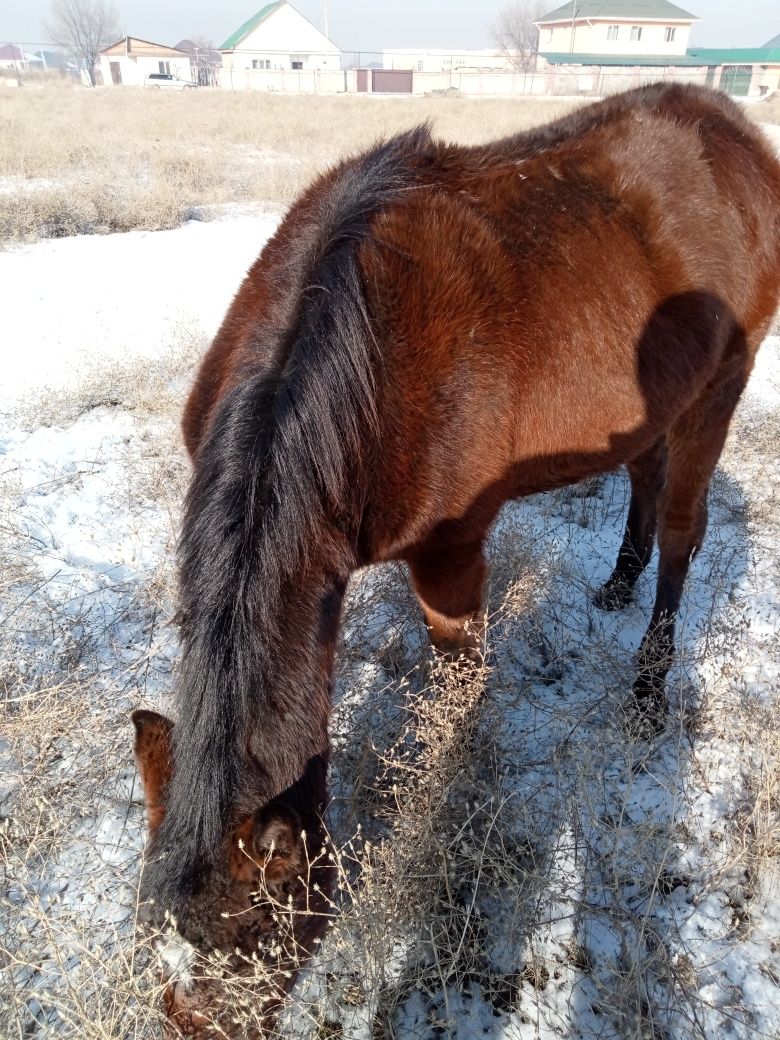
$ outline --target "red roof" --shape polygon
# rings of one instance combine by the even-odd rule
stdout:
[[[19,47],[13,44],[0,45],[0,60],[8,60],[25,61],[25,55]]]

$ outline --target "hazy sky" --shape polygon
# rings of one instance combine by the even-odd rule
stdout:
[[[328,0],[330,37],[342,50],[380,50],[384,47],[406,47],[479,48],[491,45],[490,25],[507,0],[450,0],[446,4],[432,0]],[[198,34],[221,44],[235,29],[263,6],[263,0],[114,0],[127,34],[171,44]],[[680,0],[680,6],[697,14],[703,20],[693,28],[692,43],[702,46],[760,46],[780,31],[780,4],[775,0]],[[0,0],[0,42],[45,42],[43,23],[52,0]],[[294,0],[294,5],[321,29],[323,24],[323,3],[319,0]],[[557,7],[564,0],[550,0],[549,9]]]

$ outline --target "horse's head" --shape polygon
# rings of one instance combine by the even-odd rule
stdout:
[[[327,924],[333,871],[326,854],[322,825],[310,813],[304,822],[293,798],[285,794],[237,820],[226,835],[219,861],[210,867],[175,919],[160,915],[153,883],[141,883],[140,919],[157,930],[156,948],[164,965],[164,1003],[169,1022],[186,1035],[201,1037],[257,1036],[272,1023],[301,966],[306,962]],[[149,832],[148,845],[154,855],[154,839],[166,814],[166,791],[173,772],[172,721],[151,711],[141,710],[132,713],[136,732],[135,755],[143,785]],[[251,998],[253,1024],[237,1022],[237,1006]]]

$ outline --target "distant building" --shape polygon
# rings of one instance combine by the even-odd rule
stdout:
[[[270,71],[338,71],[341,67],[341,51],[321,31],[285,0],[277,0],[266,5],[228,37],[220,48],[225,72],[245,70]]]
[[[691,63],[698,63],[707,67],[707,84],[737,96],[752,96],[768,94],[780,89],[780,44],[771,45],[771,40],[767,46],[760,48],[689,48],[688,59]]]
[[[104,85],[118,85],[143,86],[149,74],[170,74],[181,80],[192,82],[192,76],[189,54],[172,47],[132,37],[126,37],[100,52],[99,65]]]
[[[27,72],[33,69],[43,69],[43,59],[38,55],[27,52],[17,45],[11,43],[0,45],[0,69],[7,69],[17,72]]]
[[[509,71],[515,67],[507,54],[497,49],[467,50],[398,48],[382,50],[382,68],[388,70],[410,70],[421,73],[426,72],[434,73],[456,71]]]
[[[38,49],[33,52],[35,57],[41,59],[43,65],[44,71],[55,70],[64,73],[77,73],[78,70],[76,62],[67,56],[64,52],[55,50],[45,49]]]
[[[686,55],[691,27],[699,18],[667,0],[573,0],[549,12],[535,23],[540,31],[539,52],[543,56],[568,54],[637,57],[680,57]]]

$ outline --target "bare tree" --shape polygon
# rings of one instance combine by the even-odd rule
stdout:
[[[195,65],[197,82],[201,85],[216,86],[217,76],[217,70],[222,64],[221,55],[213,40],[202,35],[194,35],[189,41],[192,45],[192,49],[186,47],[190,52],[192,65]]]
[[[86,67],[92,87],[96,82],[96,71],[99,52],[120,37],[119,19],[116,9],[104,0],[54,0],[49,21],[44,24],[45,31],[54,43],[66,50],[77,62],[80,67]]]
[[[535,70],[539,39],[539,31],[534,23],[548,10],[547,5],[535,2],[520,2],[509,5],[500,11],[491,31],[494,41],[510,63],[517,69],[524,72],[529,72]]]

